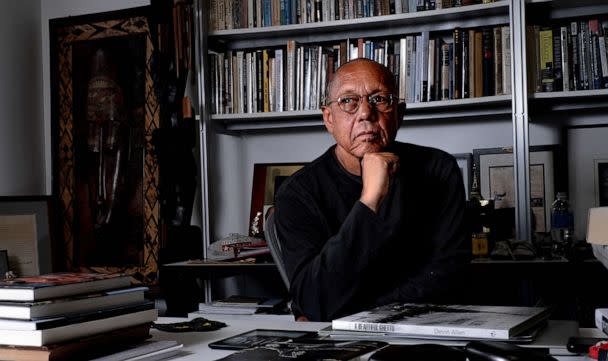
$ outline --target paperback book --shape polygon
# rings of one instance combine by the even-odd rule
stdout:
[[[466,338],[504,340],[508,340],[532,328],[548,318],[550,313],[550,309],[542,307],[488,306],[466,305],[445,305],[393,303],[337,319],[332,321],[332,329],[337,330],[394,333],[415,337],[419,336],[457,339]]]
[[[38,300],[69,296],[79,294],[96,292],[111,289],[128,287],[131,283],[131,277],[124,274],[79,273],[74,273],[65,272],[29,277],[17,278],[9,280],[0,281],[0,300],[11,301],[34,301]]]

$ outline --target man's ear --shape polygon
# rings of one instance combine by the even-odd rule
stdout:
[[[329,106],[325,106],[322,108],[322,112],[324,124],[328,132],[333,135],[334,126],[334,122],[332,114],[330,109]]]

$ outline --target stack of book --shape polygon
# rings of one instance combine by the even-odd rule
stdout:
[[[123,349],[148,338],[151,322],[155,321],[158,315],[153,303],[144,299],[145,287],[131,287],[131,276],[122,274],[64,273],[54,274],[0,281],[0,359],[23,360],[44,360],[79,359],[97,357]]]

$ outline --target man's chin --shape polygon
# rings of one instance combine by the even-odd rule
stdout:
[[[384,145],[376,143],[365,143],[356,148],[354,152],[353,152],[357,157],[362,158],[365,154],[370,153],[375,153],[384,151],[386,148]]]

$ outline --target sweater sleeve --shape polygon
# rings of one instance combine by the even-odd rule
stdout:
[[[312,321],[326,321],[349,312],[354,303],[361,303],[360,295],[362,275],[369,271],[369,265],[389,240],[394,228],[388,225],[366,206],[360,202],[356,202],[337,233],[332,236],[328,230],[327,221],[315,207],[315,202],[303,192],[287,186],[277,195],[275,216],[277,231],[283,246],[283,255],[287,273],[290,280],[290,291],[295,309]],[[368,242],[372,238],[376,242]]]

